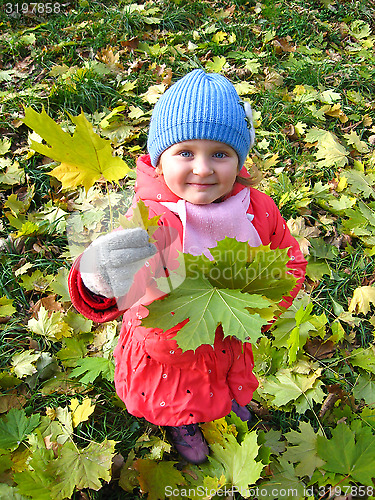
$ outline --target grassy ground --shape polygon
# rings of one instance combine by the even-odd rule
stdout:
[[[221,1],[106,2],[70,0],[36,5],[12,1],[3,3],[0,13],[0,203],[2,207],[0,253],[0,384],[3,390],[0,407],[4,422],[12,409],[24,410],[24,420],[38,414],[47,419],[47,409],[67,408],[75,396],[82,402],[86,396],[96,408],[93,414],[75,426],[72,440],[79,447],[114,439],[116,453],[126,459],[143,433],[162,439],[161,431],[129,415],[116,396],[110,376],[90,374],[86,384],[70,375],[83,359],[100,356],[112,363],[109,346],[114,346],[119,323],[99,329],[74,313],[66,291],[66,271],[72,263],[65,221],[73,225],[75,244],[84,244],[84,236],[102,231],[108,207],[107,187],[120,213],[128,205],[134,183],[132,171],[117,185],[100,181],[85,199],[81,188],[62,189],[59,180],[50,175],[52,161],[29,151],[27,127],[22,122],[25,107],[45,111],[68,131],[74,130],[68,114],[76,115],[83,111],[98,133],[112,141],[113,150],[133,168],[138,154],[144,151],[151,108],[162,90],[195,67],[221,72],[234,82],[240,95],[252,104],[258,139],[247,163],[263,173],[259,188],[272,195],[309,260],[308,275],[299,307],[313,306],[297,326],[299,341],[291,340],[296,323],[294,310],[262,343],[256,354],[256,370],[262,385],[253,405],[257,429],[273,429],[285,443],[285,435],[305,422],[330,437],[339,420],[351,424],[357,420],[373,431],[375,355],[373,349],[374,305],[375,202],[374,15],[374,6],[368,1]],[[26,433],[0,466],[4,487],[10,498],[51,498],[45,491],[27,495],[15,474],[27,469],[26,452],[32,448]],[[270,381],[276,382],[281,369],[295,370],[311,378],[311,403],[306,410],[297,397],[277,405]],[[75,489],[71,499],[142,498],[138,485],[122,472],[122,488],[118,483],[120,469],[113,471],[112,481],[97,490],[85,487]],[[351,469],[330,470],[327,480],[317,464],[312,481],[316,498],[327,498],[319,487],[362,484]],[[270,445],[272,460],[259,481],[269,482],[279,469],[281,451]],[[38,330],[29,320],[40,320],[41,305],[59,317],[55,331],[46,318]],[[309,485],[309,474],[299,474],[289,454],[294,481]],[[137,459],[148,457],[149,447],[136,445]],[[153,499],[160,496],[143,485],[143,493]],[[82,226],[71,223],[74,212],[80,214]],[[355,290],[363,286],[359,301],[351,301]],[[290,349],[298,343],[296,360],[290,360]],[[165,453],[165,462],[178,456]],[[43,481],[50,486],[52,473]],[[35,484],[25,475],[24,484]],[[15,356],[25,353],[29,356],[18,360]],[[10,449],[4,441],[0,448]]]

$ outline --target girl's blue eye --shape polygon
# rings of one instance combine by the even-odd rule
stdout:
[[[225,158],[227,156],[226,153],[222,152],[216,152],[214,155],[214,157],[218,158],[222,159],[220,158]]]
[[[187,158],[191,156],[193,154],[189,151],[182,151],[178,154],[181,156]]]

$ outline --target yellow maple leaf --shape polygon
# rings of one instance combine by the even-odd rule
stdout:
[[[77,116],[68,115],[76,126],[73,136],[63,130],[43,109],[40,114],[31,108],[25,108],[25,117],[23,122],[42,137],[47,145],[31,140],[31,149],[61,163],[48,174],[60,180],[64,189],[76,187],[82,185],[86,191],[98,180],[103,176],[107,181],[117,181],[125,176],[130,169],[120,157],[112,155],[111,143],[94,132],[92,124],[86,118],[83,112]]]
[[[327,115],[339,119],[341,123],[346,123],[348,120],[348,118],[343,111],[342,112],[341,105],[337,103],[331,106],[327,104],[321,108],[325,115]]]
[[[127,217],[120,215],[119,218],[119,222],[123,229],[140,227],[146,230],[151,237],[158,228],[158,221],[161,216],[155,216],[149,219],[149,209],[142,200],[139,200],[137,204],[133,209],[132,216],[129,220]],[[155,240],[150,239],[151,243]]]
[[[32,317],[28,322],[28,328],[35,334],[43,336],[53,341],[60,340],[64,337],[71,337],[73,333],[72,328],[63,320],[63,316],[60,311],[56,312],[52,311],[50,312],[42,305],[39,310],[37,319]]]
[[[215,72],[220,73],[223,69],[226,64],[226,58],[223,56],[214,56],[212,60],[208,60],[206,64],[206,69],[211,72]]]
[[[142,100],[147,102],[150,104],[155,104],[166,89],[166,85],[162,83],[157,85],[150,86],[148,90],[143,94],[141,94],[141,96]]]
[[[226,437],[226,435],[230,434],[237,435],[237,430],[234,424],[228,425],[224,417],[214,421],[208,422],[201,425],[201,428],[206,440],[209,444],[216,443],[224,444]]]
[[[76,427],[82,422],[87,421],[90,415],[94,412],[95,408],[95,404],[91,406],[91,399],[86,397],[80,405],[76,398],[72,398],[70,405],[70,408],[72,412],[72,418],[73,426]]]
[[[324,131],[318,140],[318,149],[315,155],[318,161],[318,166],[335,166],[333,165],[344,167],[348,162],[347,157],[349,153],[344,146],[341,145],[333,134],[328,131]]]
[[[370,309],[370,303],[375,304],[375,286],[363,286],[355,289],[354,293],[349,306],[349,312],[353,312],[367,314]]]
[[[279,156],[279,153],[276,153],[262,161],[262,167],[266,170],[273,166],[277,165]]]
[[[47,407],[46,410],[46,416],[50,418],[50,420],[55,420],[57,416],[57,413],[55,408]]]
[[[219,43],[225,40],[228,34],[222,31],[219,31],[213,35],[212,41],[216,43]]]

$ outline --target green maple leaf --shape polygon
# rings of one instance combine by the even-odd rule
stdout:
[[[289,349],[289,362],[290,364],[296,361],[297,353],[301,347],[305,344],[308,338],[308,335],[311,330],[316,330],[316,328],[312,322],[310,321],[314,319],[311,314],[313,307],[313,303],[309,303],[306,308],[302,305],[295,315],[296,326],[291,332],[289,337],[287,341],[287,345]]]
[[[303,413],[313,406],[313,401],[320,403],[324,400],[325,395],[321,388],[322,384],[319,378],[321,374],[321,370],[315,370],[312,374],[294,373],[288,369],[281,369],[275,375],[270,377],[264,381],[262,392],[274,396],[272,400],[272,405],[279,407],[289,406],[292,402],[298,412]]]
[[[92,324],[93,324],[92,320],[89,320],[80,314],[75,313],[70,309],[64,317],[64,322],[68,324],[74,331],[75,334],[80,335],[91,332]]]
[[[181,286],[171,292],[166,299],[155,302],[147,307],[150,313],[142,322],[143,326],[161,328],[165,331],[189,318],[188,322],[183,326],[174,338],[183,350],[195,350],[202,344],[214,344],[215,332],[219,324],[223,326],[224,336],[235,336],[244,342],[249,341],[254,343],[261,334],[261,327],[267,323],[259,314],[249,314],[247,307],[261,308],[269,306],[269,301],[261,296],[244,294],[237,290],[221,289],[212,286],[208,280],[203,278],[195,279],[187,278]]]
[[[29,436],[29,441],[31,452],[31,458],[27,461],[28,468],[25,468],[22,472],[14,473],[14,480],[18,486],[20,493],[24,494],[36,500],[52,500],[50,489],[56,478],[48,472],[47,469],[48,464],[54,457],[54,453],[52,449],[47,449],[43,438],[38,427],[35,433]]]
[[[18,184],[23,184],[25,181],[25,174],[24,169],[20,167],[19,163],[16,161],[13,162],[10,158],[0,158],[0,185],[3,189],[4,186],[12,186]]]
[[[62,182],[63,188],[74,188],[81,185],[87,190],[98,180],[103,176],[107,181],[117,181],[125,176],[130,169],[120,157],[112,156],[111,142],[102,138],[94,132],[92,125],[87,120],[82,112],[79,116],[69,116],[76,127],[73,135],[63,131],[61,127],[43,111],[38,113],[31,108],[25,108],[25,114],[24,123],[41,136],[47,145],[31,140],[31,149],[61,163],[49,173]]]
[[[33,461],[32,470],[27,470],[14,474],[14,480],[18,485],[18,489],[21,494],[27,495],[27,498],[31,498],[37,500],[55,500],[51,497],[50,488],[54,481],[53,477],[45,472],[44,465]]]
[[[331,210],[330,211],[335,214],[340,214],[351,208],[355,205],[357,201],[356,198],[352,197],[348,197],[347,195],[343,195],[339,197],[341,198],[337,198],[329,199],[328,204]]]
[[[207,61],[206,66],[207,70],[211,72],[220,73],[225,65],[226,63],[226,58],[223,56],[214,56],[212,60]]]
[[[357,133],[353,130],[351,130],[350,134],[344,134],[344,136],[347,140],[349,145],[353,145],[358,152],[363,153],[368,153],[370,150],[369,146],[363,141],[360,140],[360,138]]]
[[[375,346],[373,343],[371,346],[365,349],[361,348],[356,349],[352,351],[351,355],[350,360],[351,365],[360,367],[362,369],[375,374]]]
[[[70,297],[68,287],[68,281],[69,269],[62,267],[54,277],[53,282],[52,280],[47,289],[61,296],[61,301],[66,302],[70,301]]]
[[[44,439],[48,436],[50,440],[58,443],[59,444],[63,444],[69,439],[70,439],[73,432],[72,414],[67,407],[65,408],[59,407],[55,409],[57,418],[56,420],[52,420],[47,416],[41,417],[41,421],[38,429],[43,437]]]
[[[15,488],[10,486],[6,484],[0,484],[0,498],[8,500],[29,500],[29,497],[24,496],[20,494],[18,488]]]
[[[92,442],[84,449],[78,449],[73,442],[68,442],[64,444],[60,451],[58,458],[49,463],[48,468],[48,472],[55,475],[55,482],[51,489],[51,495],[54,500],[63,500],[67,498],[71,498],[75,488],[80,489],[88,488],[98,491],[102,486],[100,479],[109,482],[111,478],[111,473],[112,460],[115,454],[114,449],[116,442],[111,440],[106,439],[102,443]]]
[[[260,246],[258,247],[249,247],[250,251],[250,259],[251,263],[247,266],[247,275],[248,283],[242,289],[243,292],[261,294],[276,302],[279,301],[293,289],[296,283],[296,278],[287,272],[291,270],[285,266],[289,260],[287,248],[283,249],[278,248],[273,250],[268,246]]]
[[[358,400],[363,399],[367,405],[374,409],[375,405],[375,379],[374,375],[362,371],[353,390],[354,397]]]
[[[333,166],[344,167],[348,162],[347,156],[349,154],[345,147],[341,145],[331,133],[327,131],[327,134],[324,140],[319,144],[318,149],[315,155],[318,161],[318,166],[322,167]]]
[[[148,493],[148,500],[164,500],[166,495],[165,490],[167,486],[174,489],[185,482],[183,475],[174,467],[175,462],[170,461],[166,462],[155,462],[154,460],[146,459],[139,459],[133,463],[135,468],[139,473],[138,480],[143,493]]]
[[[316,332],[315,335],[319,334],[319,330],[324,327],[327,320],[324,314],[320,316],[312,315],[313,304],[304,299],[300,300],[296,299],[288,310],[279,317],[275,323],[275,327],[272,332],[275,339],[273,343],[273,347],[281,348],[285,347],[289,349],[288,354],[290,363],[296,361],[296,356],[299,349],[305,344],[312,332]]]
[[[81,377],[79,381],[83,384],[87,384],[92,383],[100,376],[104,379],[108,380],[112,382],[114,378],[114,366],[113,362],[109,359],[100,357],[87,357],[77,361],[77,366],[70,374],[71,377]]]
[[[239,444],[234,436],[229,434],[225,435],[225,444],[214,443],[210,446],[213,453],[212,457],[209,457],[210,461],[213,459],[218,461],[223,465],[225,478],[230,485],[244,491],[248,489],[248,486],[254,484],[259,478],[264,467],[263,463],[254,461],[258,454],[259,447],[257,443],[257,433],[254,431],[246,434],[241,444]]]
[[[262,459],[263,463],[268,463],[270,462],[269,458],[270,454],[274,454],[278,455],[284,452],[286,447],[284,440],[280,442],[281,436],[281,431],[271,429],[266,432],[262,430],[258,432],[258,442],[261,446],[260,450],[260,454],[265,454],[267,461]],[[266,455],[263,451],[264,448],[266,451]]]
[[[60,359],[65,367],[74,367],[77,365],[77,361],[83,358],[87,353],[87,348],[86,346],[87,342],[83,339],[78,339],[75,337],[70,338],[64,338],[65,347],[58,351],[56,355],[57,358]]]
[[[279,492],[283,492],[282,496],[283,500],[303,500],[306,498],[305,491],[306,487],[297,475],[292,464],[291,464],[282,456],[279,461],[274,461],[270,467],[272,473],[272,477],[269,481],[261,482],[258,486],[259,495],[256,496],[260,500],[265,500],[270,499],[272,500],[280,498]]]
[[[233,238],[225,238],[216,245],[210,252],[214,260],[212,261],[203,256],[186,256],[187,277],[190,269],[192,274],[200,269],[214,286],[221,288],[239,289],[243,292],[261,294],[275,301],[279,301],[293,289],[296,283],[295,278],[289,274],[286,265],[289,260],[287,248],[271,250],[269,245],[256,247],[251,247],[245,242],[237,241]]]
[[[317,455],[317,438],[318,434],[321,435],[320,430],[317,435],[311,426],[311,424],[306,422],[301,422],[299,426],[300,433],[293,430],[285,434],[285,437],[292,446],[288,446],[286,451],[283,455],[283,458],[293,463],[298,463],[295,470],[296,474],[301,477],[306,476],[311,477],[315,469],[322,466],[325,462]]]
[[[210,250],[213,261],[203,255],[195,256],[183,253],[180,257],[181,264],[176,273],[182,275],[182,269],[186,276],[179,287],[171,291],[167,297],[148,306],[149,314],[142,322],[144,326],[160,328],[165,331],[189,318],[188,322],[183,325],[175,338],[179,346],[184,350],[195,349],[204,343],[213,345],[215,330],[220,323],[223,328],[224,336],[232,335],[244,342],[249,341],[253,343],[261,336],[261,328],[273,315],[277,307],[277,302],[295,286],[296,281],[294,277],[287,273],[286,263],[288,262],[287,249],[272,250],[267,246],[252,248],[245,242],[239,242],[231,238],[225,238]],[[165,277],[157,281],[160,287],[165,282]]]
[[[348,183],[350,186],[350,190],[353,194],[357,194],[362,195],[366,198],[370,198],[374,197],[375,193],[374,189],[375,183],[375,174],[366,174],[362,172],[354,170],[346,170],[341,173],[341,177],[347,178]]]
[[[375,427],[375,408],[364,407],[361,413],[361,419],[374,429]]]
[[[7,415],[0,420],[0,448],[5,449],[15,450],[39,424],[40,418],[40,414],[34,414],[29,417],[27,417],[24,410],[12,408],[7,414]]]
[[[26,275],[21,277],[22,285],[27,291],[35,290],[39,292],[46,291],[50,284],[54,279],[53,275],[45,275],[39,270],[33,272],[30,276]]]
[[[271,250],[269,246],[250,247],[247,242],[239,242],[232,238],[226,238],[218,242],[217,246],[211,249],[210,252],[214,260],[210,260],[204,256],[185,256],[185,265],[187,272],[187,276],[191,276],[195,273],[203,273],[213,285],[222,288],[238,289],[244,292],[263,295],[274,301],[279,301],[295,287],[296,279],[288,273],[289,269],[285,266],[289,260],[287,248]]]
[[[12,469],[13,463],[11,459],[11,453],[8,451],[4,450],[0,450],[0,472],[1,476],[6,470]]]
[[[375,461],[375,437],[369,427],[362,427],[354,423],[352,425],[352,429],[344,423],[340,423],[332,432],[332,438],[328,439],[321,436],[317,436],[317,445],[318,455],[327,463],[322,467],[327,471],[348,476],[364,485],[369,486],[373,485],[372,479],[375,478],[375,471],[373,465]]]

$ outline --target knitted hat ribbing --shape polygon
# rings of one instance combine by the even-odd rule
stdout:
[[[160,98],[154,108],[151,119],[148,137],[148,151],[150,155],[152,166],[156,166],[162,153],[171,146],[180,142],[195,139],[206,139],[225,143],[233,148],[238,154],[240,168],[244,163],[248,152],[254,141],[254,130],[250,116],[247,121],[245,110],[233,85],[226,77],[218,74],[207,74],[201,69],[196,69],[186,75],[169,88]]]

